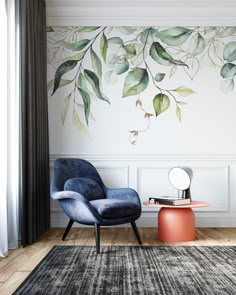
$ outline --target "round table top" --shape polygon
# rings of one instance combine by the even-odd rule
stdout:
[[[181,205],[174,205],[158,204],[150,204],[149,201],[147,201],[143,202],[144,205],[152,207],[156,207],[171,208],[177,208],[175,209],[182,208],[193,208],[206,207],[211,205],[207,202],[197,201],[193,201],[189,204]]]

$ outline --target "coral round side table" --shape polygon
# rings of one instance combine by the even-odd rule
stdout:
[[[180,242],[193,241],[195,238],[195,216],[192,208],[196,208],[209,206],[210,204],[206,202],[196,201],[192,201],[190,204],[177,206],[160,204],[150,204],[147,200],[144,205],[153,207],[157,207],[161,208],[158,214],[158,236],[159,240],[171,242]]]

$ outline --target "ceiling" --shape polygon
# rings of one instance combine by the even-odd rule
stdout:
[[[187,0],[145,0],[146,1],[140,0],[121,0],[117,1],[107,0],[66,0],[68,1],[62,0],[46,0],[47,4],[47,7],[98,7],[101,9],[103,6],[104,8],[111,7],[147,7],[145,8],[152,7],[178,7],[178,9],[182,7],[215,7],[213,8],[220,7],[236,7],[236,0],[199,0],[195,1]]]

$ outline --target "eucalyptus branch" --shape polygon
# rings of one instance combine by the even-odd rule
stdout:
[[[144,29],[138,34],[137,35],[134,39],[128,40],[125,42],[123,43],[126,44],[131,44],[129,43],[133,44],[137,44],[139,36],[144,32],[145,28],[144,26]],[[123,46],[122,44],[115,53],[115,55],[119,55],[118,54],[120,50]],[[138,57],[141,53],[142,55],[142,51],[137,55]]]
[[[87,48],[84,53],[83,56],[80,61],[80,65],[76,74],[75,78],[77,78],[77,77],[80,72],[84,58],[86,55],[89,49],[93,47],[92,46],[95,42],[100,34],[104,32],[106,28],[106,26],[92,39],[90,40],[92,41]]]
[[[90,48],[92,48],[93,45],[97,39],[100,34],[105,31],[106,27],[105,27],[92,39],[90,40],[92,41],[87,48],[84,53],[83,56],[80,61],[79,67],[74,78],[75,82],[74,91],[73,89],[74,93],[74,100],[73,100],[75,103],[75,93],[77,89],[77,85],[76,84],[77,78],[81,71],[81,67],[83,70],[83,66],[82,66],[84,58]]]
[[[146,67],[146,68],[150,74],[151,77],[153,81],[154,86],[158,89],[161,93],[166,92],[173,98],[176,104],[176,106],[179,102],[171,92],[172,91],[174,90],[170,90],[164,89],[158,86],[154,76],[153,75],[151,70],[146,61],[146,59],[144,55],[144,51],[147,44],[148,37],[150,32],[150,28],[149,30],[144,44],[143,52],[142,50],[143,54],[143,60]]]

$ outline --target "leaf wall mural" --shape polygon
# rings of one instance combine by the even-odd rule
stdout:
[[[91,120],[96,119],[96,113],[92,114],[93,97],[97,98],[101,104],[112,104],[112,98],[108,97],[104,82],[114,85],[122,79],[123,86],[119,94],[121,101],[134,97],[136,108],[143,112],[144,128],[127,130],[130,143],[135,145],[140,134],[151,130],[151,125],[156,123],[158,119],[170,110],[170,105],[175,107],[176,124],[180,124],[184,119],[185,106],[189,104],[188,97],[192,96],[197,99],[198,89],[190,87],[190,82],[196,78],[205,59],[212,63],[212,71],[216,71],[221,79],[221,84],[216,86],[225,94],[235,91],[236,61],[236,27],[131,27],[126,26],[120,27],[93,26],[87,27],[55,27],[51,26],[47,28],[48,34],[48,64],[53,67],[54,73],[48,84],[49,94],[53,98],[60,89],[68,89],[61,115],[61,121],[63,126],[69,115],[74,125],[84,132],[88,132]],[[152,95],[148,97],[152,104],[152,110],[147,111],[144,104],[146,89],[152,89]],[[178,86],[173,89],[167,86],[170,79],[176,79]],[[178,75],[180,71],[185,73],[186,80],[178,81]],[[68,110],[72,105],[72,113]]]

